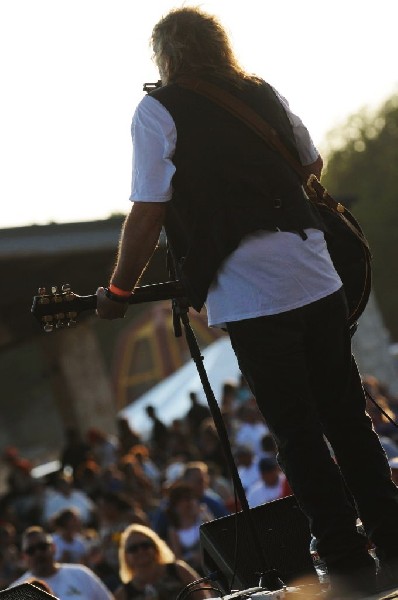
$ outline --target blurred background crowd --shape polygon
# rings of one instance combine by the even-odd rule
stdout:
[[[27,557],[23,546],[24,532],[33,526],[39,526],[45,534],[51,534],[55,549],[54,560],[63,563],[81,564],[91,569],[113,595],[122,584],[120,544],[131,538],[131,525],[147,528],[138,531],[139,547],[148,542],[145,532],[152,532],[167,544],[176,558],[182,560],[199,575],[203,574],[200,552],[199,528],[201,524],[227,515],[241,509],[231,482],[230,474],[210,411],[192,391],[189,411],[167,427],[158,417],[154,406],[148,406],[146,410],[152,424],[150,435],[144,439],[124,417],[117,420],[117,435],[111,436],[97,429],[89,429],[83,437],[75,429],[66,429],[59,450],[59,469],[40,476],[16,447],[4,448],[2,459],[7,469],[6,490],[0,497],[0,589],[5,589],[27,570]],[[242,378],[238,384],[225,381],[222,391],[220,407],[240,477],[251,507],[289,495],[290,489],[278,465],[273,440],[245,382]],[[368,400],[368,411],[390,461],[394,479],[398,482],[398,428],[388,419],[397,420],[398,402],[376,378],[367,375],[362,383],[384,412]]]

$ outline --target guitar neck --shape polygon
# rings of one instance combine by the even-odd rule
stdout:
[[[44,288],[41,288],[40,296],[34,296],[31,312],[39,321],[44,326],[46,331],[51,331],[55,322],[57,327],[67,324],[75,323],[78,316],[81,312],[88,310],[95,310],[97,305],[97,298],[96,294],[83,296],[73,293],[68,286],[68,289],[62,289],[54,288],[51,294],[47,294]],[[134,292],[128,300],[129,304],[135,304],[154,301],[158,301],[184,297],[185,293],[182,284],[178,281],[169,281],[167,282],[136,287]]]
[[[134,290],[133,294],[129,297],[128,302],[130,304],[136,304],[154,301],[168,300],[174,298],[179,298],[184,296],[185,291],[182,285],[179,281],[170,281],[161,283],[151,284],[141,286],[137,286]],[[86,305],[86,309],[95,309],[97,305],[97,297],[94,293],[93,295],[79,296],[79,301],[82,301]]]

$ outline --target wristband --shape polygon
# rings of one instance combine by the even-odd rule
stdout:
[[[129,293],[129,297],[116,294],[112,292],[111,292],[109,288],[104,288],[106,297],[111,300],[120,303],[128,303],[130,295]]]
[[[110,283],[108,287],[111,293],[112,293],[119,296],[126,297],[130,297],[132,292],[124,290],[116,286],[112,283]]]

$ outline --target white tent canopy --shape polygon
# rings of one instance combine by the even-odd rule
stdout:
[[[202,404],[207,404],[206,399],[195,363],[191,360],[182,367],[163,381],[156,385],[120,412],[119,415],[127,418],[132,428],[138,432],[145,438],[150,432],[152,424],[146,413],[145,408],[149,405],[153,406],[159,419],[168,425],[175,419],[183,418],[191,406],[189,396],[190,392],[196,392],[199,400]],[[217,401],[219,401],[223,384],[227,381],[238,382],[240,371],[228,337],[223,337],[208,346],[202,353],[205,367],[209,381]]]

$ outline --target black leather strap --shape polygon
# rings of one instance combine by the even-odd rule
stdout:
[[[130,296],[121,296],[114,293],[109,290],[110,289],[106,287],[104,288],[106,297],[111,300],[120,303],[129,303]]]

